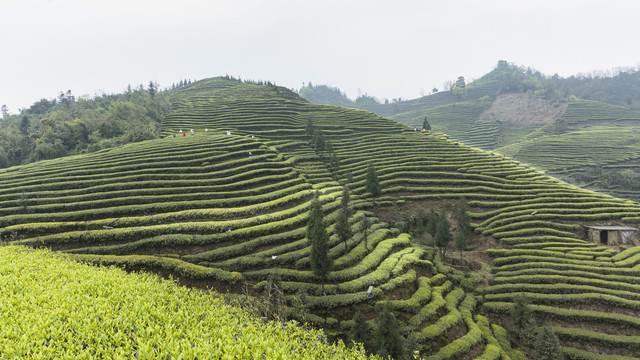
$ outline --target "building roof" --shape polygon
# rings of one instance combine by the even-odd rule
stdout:
[[[628,226],[584,226],[591,229],[600,230],[624,231],[639,231],[639,229],[637,228],[632,227]]]

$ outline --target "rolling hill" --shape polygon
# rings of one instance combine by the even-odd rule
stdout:
[[[277,310],[279,319],[294,319],[324,328],[333,338],[348,340],[355,313],[362,312],[372,327],[385,308],[393,310],[402,334],[424,356],[431,359],[502,359],[523,357],[507,337],[509,307],[518,293],[526,296],[539,323],[549,323],[561,341],[563,354],[575,359],[634,358],[640,345],[637,290],[640,267],[638,251],[587,242],[581,224],[637,224],[640,220],[640,204],[573,186],[498,154],[469,147],[436,132],[423,133],[370,112],[309,103],[285,88],[215,78],[196,82],[174,93],[170,113],[161,125],[162,138],[86,154],[0,169],[0,238],[8,244],[51,248],[75,260],[175,276],[185,285],[239,294],[268,295],[276,287],[281,295]],[[463,263],[475,271],[455,269],[452,257],[442,257],[425,237],[413,236],[400,230],[397,215],[435,209],[444,211],[452,229],[456,226],[455,205],[463,197],[467,200],[474,233]],[[305,231],[309,208],[316,192],[324,210],[333,268],[324,287],[310,269],[310,250]],[[344,243],[334,233],[345,185],[350,188],[349,223],[354,235]],[[365,190],[366,172],[373,165],[380,179],[382,195],[373,199]]]
[[[468,145],[497,152],[528,164],[579,186],[634,200],[640,200],[639,184],[637,128],[640,124],[640,113],[637,108],[638,73],[628,74],[624,72],[606,79],[586,79],[546,77],[536,72],[501,61],[495,69],[465,87],[464,96],[456,96],[451,91],[440,92],[416,99],[385,104],[355,101],[345,106],[369,110],[410,126],[421,126],[424,118],[428,119],[434,131],[442,132]],[[314,101],[314,91],[319,92],[322,86],[301,89],[301,94]],[[606,102],[577,98],[574,94],[602,100]]]

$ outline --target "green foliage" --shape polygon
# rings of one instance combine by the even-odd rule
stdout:
[[[524,346],[530,346],[535,335],[536,322],[533,313],[529,307],[527,299],[523,296],[515,296],[513,304],[509,312],[512,329],[516,339],[520,340]]]
[[[352,320],[353,324],[351,327],[349,334],[351,340],[356,343],[362,343],[365,348],[370,348],[371,328],[364,315],[358,310],[354,315]]]
[[[367,169],[365,184],[365,191],[370,194],[371,197],[375,198],[381,195],[381,187],[377,172],[373,164],[370,164]]]
[[[452,236],[449,229],[449,225],[444,212],[439,215],[439,219],[436,228],[436,232],[434,240],[434,245],[439,248],[444,257],[446,254],[446,250],[448,246],[452,239]]]
[[[329,248],[328,244],[329,238],[326,229],[322,207],[319,201],[319,194],[317,191],[311,204],[308,217],[306,236],[311,246],[310,261],[312,273],[323,281],[323,287],[333,265],[333,260],[328,256]]]
[[[7,283],[0,288],[0,303],[3,310],[14,315],[3,320],[0,338],[0,353],[9,358],[31,358],[39,354],[46,358],[201,358],[244,358],[256,356],[272,359],[296,358],[307,359],[329,358],[364,359],[364,355],[341,344],[327,345],[322,331],[307,329],[288,323],[265,322],[236,307],[226,306],[219,294],[179,286],[173,281],[163,280],[154,275],[142,273],[130,273],[114,268],[99,268],[73,262],[44,250],[35,251],[16,247],[0,247],[0,272]],[[22,295],[18,299],[13,296],[17,291]]]
[[[423,129],[427,131],[431,131],[431,125],[428,121],[426,116],[425,116],[423,121],[422,128]]]
[[[347,242],[351,239],[352,235],[351,226],[348,221],[345,211],[341,209],[338,215],[335,226],[335,231],[339,238],[345,245],[345,252],[347,249]]]
[[[167,92],[158,92],[156,84],[150,84],[149,92],[140,90],[118,94],[102,94],[91,99],[77,98],[69,91],[52,100],[42,99],[17,115],[8,115],[3,120],[5,126],[0,126],[0,145],[7,153],[5,162],[0,154],[0,168],[69,155],[94,152],[98,150],[128,143],[157,138],[157,134],[161,122],[170,110]]]
[[[550,326],[543,326],[536,335],[532,345],[531,358],[543,360],[564,360],[565,357],[561,350],[560,344],[558,338],[553,330]]]
[[[376,344],[377,352],[382,358],[399,358],[403,353],[403,345],[404,341],[400,332],[400,326],[395,316],[388,306],[382,306],[378,314],[374,334]]]

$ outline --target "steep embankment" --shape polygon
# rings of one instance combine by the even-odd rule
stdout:
[[[629,318],[637,309],[634,278],[640,275],[634,250],[623,253],[583,240],[579,223],[639,222],[639,204],[576,188],[503,157],[461,145],[436,133],[421,133],[368,112],[307,103],[283,88],[253,85],[212,78],[192,85],[173,98],[173,111],[163,126],[164,138],[91,154],[6,169],[0,172],[0,235],[14,243],[35,246],[50,246],[73,254],[76,259],[179,274],[184,281],[239,291],[244,280],[258,292],[266,291],[277,274],[288,306],[286,314],[325,327],[339,335],[350,328],[353,314],[360,310],[373,320],[378,310],[373,303],[388,303],[405,325],[401,332],[418,338],[422,354],[439,358],[506,358],[511,352],[503,330],[478,313],[486,310],[494,321],[508,326],[504,314],[516,292],[527,294],[538,317],[554,323],[566,353],[577,354],[583,350],[606,354],[636,355],[638,326]],[[444,265],[430,247],[414,243],[409,236],[377,220],[367,209],[386,207],[391,211],[434,200],[447,204],[464,196],[469,202],[476,233],[497,238],[504,249],[492,250],[494,277],[490,286],[475,294],[468,275]],[[355,235],[345,244],[332,234],[329,254],[335,263],[324,290],[309,268],[310,248],[305,237],[307,212],[314,190],[319,190],[331,234],[341,201],[342,181],[352,190],[350,225]],[[374,165],[381,180],[382,195],[373,202],[364,189],[367,166]],[[194,128],[195,135],[173,138],[174,134]],[[368,300],[368,286],[373,286],[373,300]]]

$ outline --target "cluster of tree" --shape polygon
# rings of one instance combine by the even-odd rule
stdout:
[[[456,81],[452,84],[449,90],[451,94],[457,98],[458,99],[462,99],[466,98],[467,93],[466,90],[466,84],[465,80],[463,76],[459,76]]]
[[[589,74],[584,74],[563,78],[555,76],[552,79],[556,87],[566,94],[576,96],[581,98],[605,102],[611,104],[625,107],[636,110],[640,110],[640,67],[634,68],[621,68],[606,72],[597,72]]]
[[[472,230],[468,213],[468,206],[465,198],[463,197],[458,202],[455,207],[456,229],[455,239],[451,233],[450,227],[445,211],[436,212],[433,208],[428,212],[424,212],[420,211],[412,213],[401,215],[399,219],[389,221],[390,226],[398,228],[402,232],[408,233],[419,242],[429,245],[435,246],[444,257],[449,246],[453,240],[455,249],[459,251],[460,261],[462,261],[462,251],[466,249],[470,246],[469,240]]]
[[[173,90],[183,88],[191,84],[192,83],[190,79],[184,79],[186,80],[181,80],[177,83],[172,83],[171,88]]]
[[[353,324],[349,336],[353,343],[362,344],[367,351],[378,355],[384,359],[390,358],[397,359],[412,359],[419,353],[421,346],[414,335],[410,334],[405,338],[401,333],[401,326],[395,315],[388,306],[377,306],[377,318],[372,327],[362,312],[356,312],[353,318]]]
[[[340,160],[335,151],[331,142],[326,137],[322,130],[313,126],[313,125],[310,119],[307,123],[305,130],[307,135],[311,136],[311,144],[314,149],[321,159],[329,168],[334,174],[340,166]]]
[[[559,340],[552,327],[546,325],[537,329],[537,323],[532,311],[529,307],[526,299],[523,295],[519,295],[514,298],[514,302],[510,310],[511,331],[512,341],[522,349],[528,355],[530,359],[543,360],[563,360],[565,357],[561,350]]]
[[[314,86],[310,81],[306,86],[303,86],[298,92],[299,96],[313,103],[349,107],[353,107],[353,101],[347,97],[344,93],[337,88],[324,85],[318,85]]]
[[[242,80],[240,77],[236,78],[233,76],[227,74],[224,76],[222,76],[222,78],[243,83],[257,85],[276,86],[275,84],[269,81],[259,80],[254,80],[248,79]]]
[[[514,92],[525,92],[547,100],[557,100],[567,96],[568,94],[558,91],[554,80],[558,78],[557,74],[552,77],[545,76],[538,71],[529,67],[519,66],[500,59],[496,68],[476,81],[480,84],[487,81],[497,81],[498,85],[498,94]]]
[[[157,84],[151,81],[146,89],[142,84],[133,90],[130,85],[125,92],[118,94],[100,94],[92,98],[84,97],[76,98],[70,90],[61,93],[54,99],[41,99],[26,109],[21,109],[19,114],[9,115],[7,109],[0,122],[0,168],[76,154],[89,152],[133,142],[157,138],[160,124],[170,109],[167,91],[159,92]]]

